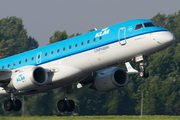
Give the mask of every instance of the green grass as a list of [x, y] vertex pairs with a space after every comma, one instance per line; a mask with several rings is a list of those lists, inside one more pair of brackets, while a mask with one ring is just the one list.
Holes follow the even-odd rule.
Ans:
[[[6, 117], [2, 116], [1, 115], [0, 120], [140, 120], [140, 116], [39, 116], [23, 117], [25, 118], [19, 117]], [[180, 116], [176, 116], [160, 115], [156, 115], [150, 116], [152, 115], [144, 115], [143, 118], [143, 120], [180, 120]]]

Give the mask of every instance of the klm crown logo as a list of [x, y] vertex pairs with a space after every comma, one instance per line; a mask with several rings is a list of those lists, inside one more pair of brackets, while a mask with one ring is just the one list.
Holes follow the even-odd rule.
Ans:
[[23, 80], [25, 80], [25, 76], [22, 75], [24, 74], [20, 74], [17, 79], [17, 82], [19, 82]]

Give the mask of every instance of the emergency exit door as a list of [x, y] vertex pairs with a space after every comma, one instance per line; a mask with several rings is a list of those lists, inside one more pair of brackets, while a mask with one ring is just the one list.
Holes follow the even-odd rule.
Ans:
[[118, 36], [118, 37], [120, 45], [125, 45], [126, 43], [126, 27], [122, 27], [119, 29]]

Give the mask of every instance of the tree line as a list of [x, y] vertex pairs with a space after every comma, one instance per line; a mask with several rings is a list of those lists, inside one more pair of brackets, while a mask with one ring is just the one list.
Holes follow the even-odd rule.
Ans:
[[[171, 46], [166, 49], [151, 56], [151, 60], [147, 62], [146, 69], [150, 75], [148, 78], [140, 78], [139, 75], [129, 75], [129, 80], [128, 84], [124, 87], [118, 90], [113, 91], [108, 93], [102, 93], [92, 90], [88, 89], [88, 86], [78, 89], [77, 90], [76, 85], [73, 86], [74, 90], [74, 93], [69, 95], [69, 99], [73, 99], [75, 101], [76, 105], [75, 111], [71, 113], [67, 112], [63, 113], [59, 112], [56, 107], [58, 100], [63, 98], [63, 93], [58, 93], [58, 90], [55, 90], [40, 94], [35, 95], [25, 96], [25, 115], [91, 115], [137, 115], [140, 113], [141, 97], [141, 91], [144, 95], [143, 114], [150, 115], [180, 115], [180, 43], [180, 11], [179, 11], [172, 14], [167, 15], [158, 13], [150, 20], [152, 20], [170, 31], [174, 34], [176, 38], [175, 42]], [[0, 58], [3, 58], [26, 51], [33, 49], [38, 47], [38, 42], [32, 37], [27, 35], [27, 32], [22, 23], [22, 19], [15, 17], [8, 17], [0, 20]], [[80, 35], [82, 34], [80, 33], [69, 35], [65, 31], [57, 31], [50, 37], [48, 45], [49, 44], [53, 43]], [[10, 115], [17, 116], [21, 115], [21, 111], [17, 112], [8, 112], [4, 111], [3, 107], [3, 103], [5, 99], [1, 99], [0, 102], [1, 107], [0, 108], [0, 115]], [[134, 62], [130, 62], [135, 69], [139, 69], [139, 63]], [[125, 69], [125, 65], [118, 65]], [[21, 96], [18, 97], [21, 99]]]

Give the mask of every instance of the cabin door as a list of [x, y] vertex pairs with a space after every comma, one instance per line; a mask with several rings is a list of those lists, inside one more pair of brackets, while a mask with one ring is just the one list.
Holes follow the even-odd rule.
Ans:
[[120, 45], [122, 45], [122, 46], [126, 44], [126, 27], [121, 27], [118, 32], [118, 37]]
[[41, 58], [42, 52], [39, 52], [37, 55], [36, 59], [36, 63], [39, 64], [41, 63]]

